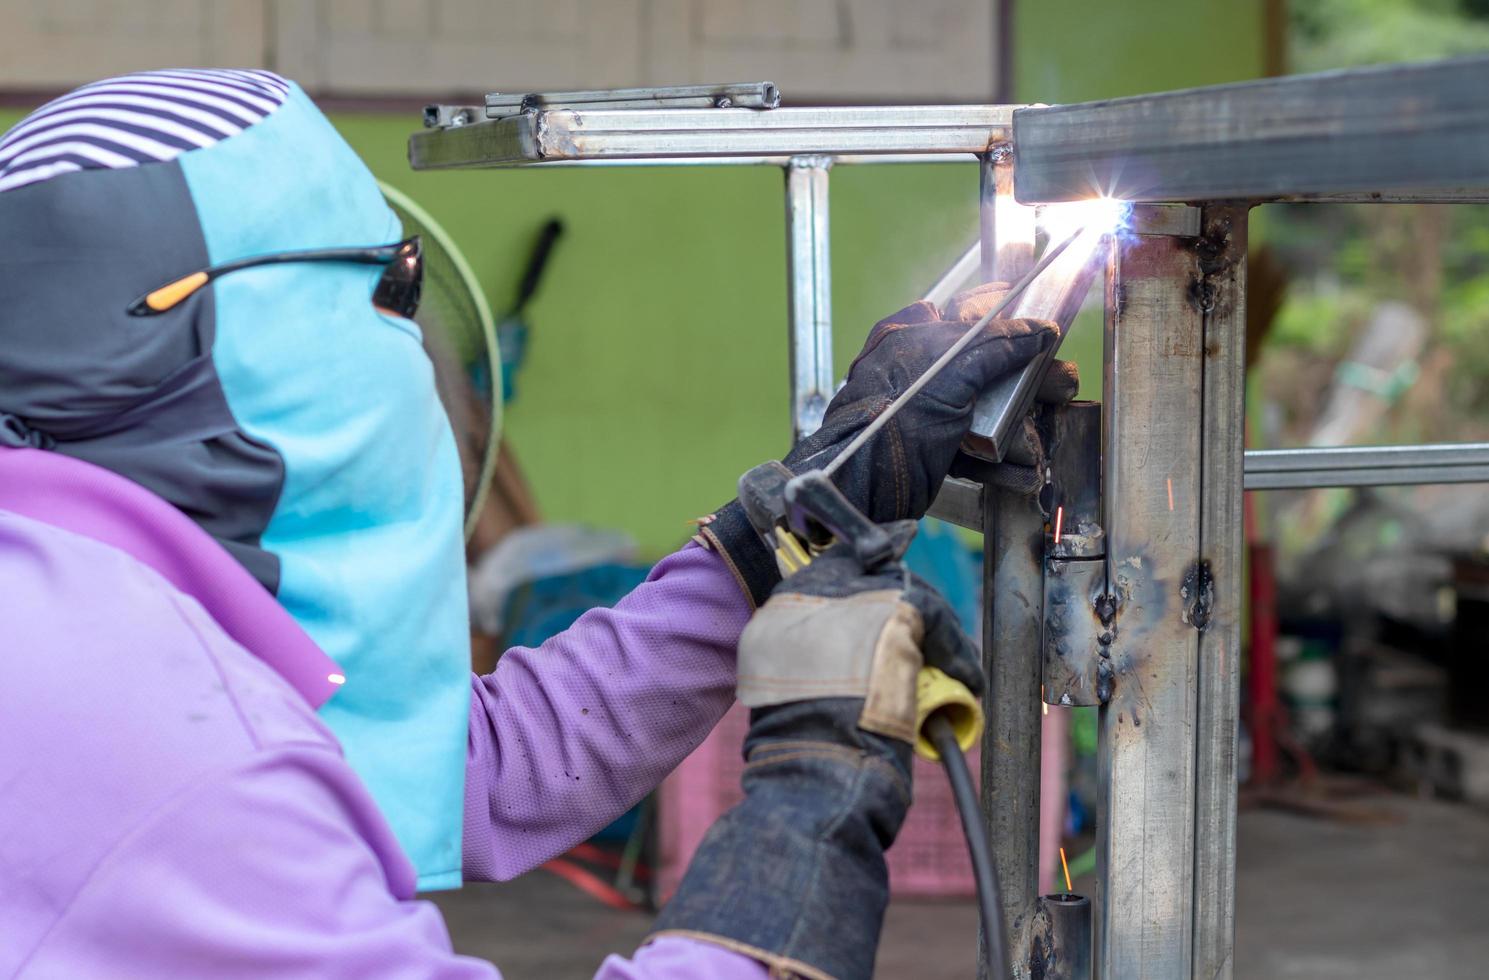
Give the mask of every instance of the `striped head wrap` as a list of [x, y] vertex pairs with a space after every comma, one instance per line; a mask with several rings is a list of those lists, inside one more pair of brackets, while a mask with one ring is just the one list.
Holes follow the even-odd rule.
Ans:
[[460, 465], [416, 324], [378, 311], [371, 300], [382, 268], [354, 263], [272, 263], [219, 278], [159, 315], [131, 316], [132, 301], [146, 291], [225, 262], [304, 249], [386, 244], [405, 235], [368, 168], [300, 88], [266, 71], [173, 70], [137, 73], [90, 84], [48, 103], [0, 137], [0, 224], [8, 239], [0, 254], [0, 446], [31, 446], [91, 463], [125, 477], [186, 513], [244, 566], [343, 669], [347, 681], [320, 710], [419, 870], [421, 889], [459, 885], [464, 767], [470, 685]]
[[44, 105], [0, 137], [0, 192], [80, 170], [100, 168], [116, 169], [172, 160], [185, 151], [211, 146], [257, 123], [283, 104], [289, 92], [289, 83], [271, 71], [198, 69], [139, 72], [85, 85]]

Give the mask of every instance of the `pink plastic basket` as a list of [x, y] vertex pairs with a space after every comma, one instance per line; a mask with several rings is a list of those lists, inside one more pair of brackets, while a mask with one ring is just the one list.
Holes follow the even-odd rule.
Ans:
[[[741, 799], [741, 747], [748, 723], [748, 711], [736, 703], [707, 738], [663, 783], [659, 792], [659, 856], [657, 872], [658, 900], [665, 901], [675, 890], [688, 863], [711, 823]], [[904, 826], [887, 856], [892, 894], [898, 897], [966, 897], [974, 894], [974, 884], [966, 844], [943, 769], [916, 756], [914, 763], [914, 801]], [[975, 751], [967, 759], [975, 777], [980, 769]]]

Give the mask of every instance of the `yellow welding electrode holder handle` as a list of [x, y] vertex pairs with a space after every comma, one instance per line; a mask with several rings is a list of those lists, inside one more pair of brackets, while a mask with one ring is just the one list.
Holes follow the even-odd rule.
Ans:
[[969, 751], [980, 739], [984, 726], [984, 715], [980, 702], [965, 685], [932, 666], [923, 666], [918, 673], [916, 691], [916, 740], [914, 746], [916, 753], [931, 762], [940, 762], [941, 756], [926, 733], [926, 721], [934, 714], [939, 712], [950, 722], [962, 752]]

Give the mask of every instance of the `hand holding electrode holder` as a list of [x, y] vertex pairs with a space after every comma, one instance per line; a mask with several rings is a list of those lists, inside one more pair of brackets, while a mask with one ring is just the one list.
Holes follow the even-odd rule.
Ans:
[[[783, 577], [802, 571], [830, 546], [845, 544], [866, 571], [872, 572], [898, 560], [914, 531], [913, 521], [877, 525], [857, 509], [832, 482], [832, 474], [966, 348], [990, 322], [1012, 308], [1011, 316], [1055, 320], [1062, 340], [1103, 262], [1102, 242], [1126, 219], [1127, 205], [1105, 200], [1058, 209], [1046, 216], [1051, 242], [1035, 266], [856, 436], [822, 469], [795, 474], [777, 461], [761, 464], [740, 477], [738, 497], [751, 525], [772, 553]], [[966, 686], [934, 667], [922, 666], [916, 678], [913, 749], [919, 754], [946, 767], [975, 869], [989, 975], [1006, 976], [1009, 966], [996, 874], [964, 753], [979, 740], [985, 722], [980, 702]], [[1053, 359], [1058, 343], [1015, 374], [998, 382], [979, 397], [965, 448], [994, 461], [1001, 460], [1014, 425], [1029, 411], [1040, 384]], [[1077, 222], [1071, 227], [1050, 227], [1050, 221]]]
[[[809, 565], [813, 557], [835, 543], [847, 544], [867, 571], [873, 571], [900, 557], [914, 529], [913, 521], [885, 528], [870, 521], [852, 505], [821, 470], [794, 475], [781, 464], [772, 460], [749, 471], [739, 481], [739, 497], [753, 526], [775, 555], [783, 576], [789, 576]], [[933, 666], [924, 666], [917, 675], [915, 752], [933, 762], [942, 757], [926, 729], [932, 715], [943, 714], [963, 752], [969, 750], [979, 740], [984, 722], [981, 704], [964, 685]]]

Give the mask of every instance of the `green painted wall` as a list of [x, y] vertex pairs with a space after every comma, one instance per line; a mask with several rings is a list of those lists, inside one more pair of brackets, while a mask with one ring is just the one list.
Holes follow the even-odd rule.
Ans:
[[[788, 449], [784, 211], [778, 170], [728, 167], [411, 173], [404, 160], [405, 138], [419, 116], [413, 103], [405, 115], [335, 115], [336, 124], [379, 176], [409, 192], [443, 222], [466, 252], [498, 310], [506, 304], [535, 231], [549, 214], [561, 214], [568, 228], [529, 316], [533, 325], [528, 364], [508, 415], [507, 430], [548, 518], [620, 527], [636, 535], [647, 555], [659, 554], [687, 538], [687, 521], [731, 496], [739, 472]], [[1018, 4], [1016, 86], [1021, 101], [1070, 101], [1253, 77], [1262, 66], [1260, 2], [1129, 0], [1121, 4], [1025, 2]], [[975, 171], [971, 165], [903, 166], [839, 168], [832, 176], [835, 353], [841, 374], [873, 321], [914, 298], [975, 237]], [[1087, 324], [1069, 342], [1093, 382], [1100, 371], [1099, 332]], [[0, 115], [1, 127], [20, 114]]]
[[1015, 0], [1015, 97], [1022, 101], [1075, 102], [1222, 83], [1256, 77], [1263, 73], [1263, 0], [1123, 0], [1116, 2]]

